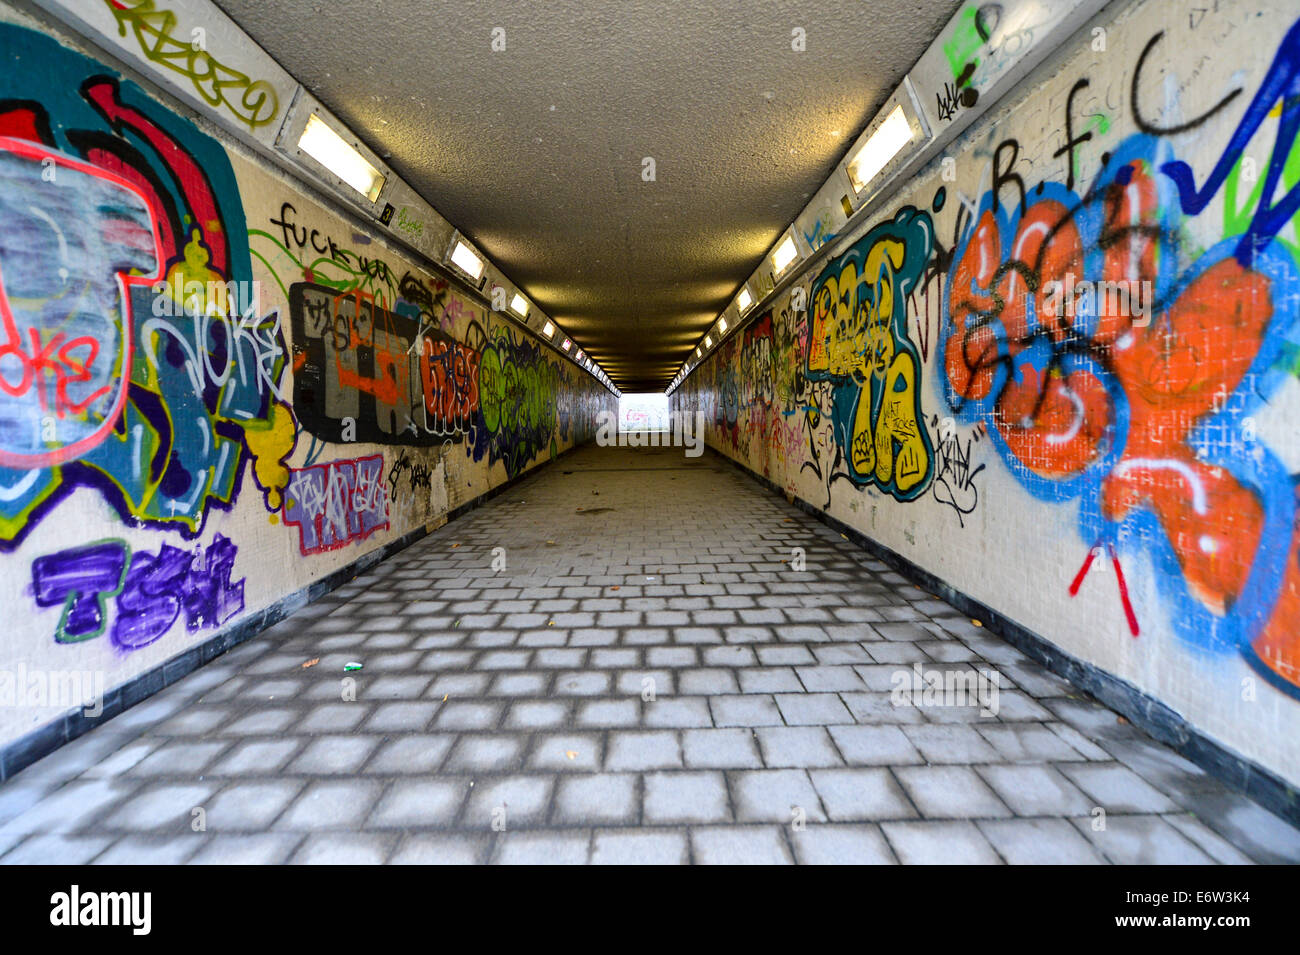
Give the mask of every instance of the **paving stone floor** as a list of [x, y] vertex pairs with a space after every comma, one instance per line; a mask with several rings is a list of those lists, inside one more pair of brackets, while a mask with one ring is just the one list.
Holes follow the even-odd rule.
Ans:
[[[689, 460], [679, 449], [590, 449], [576, 451], [0, 786], [0, 861], [8, 863], [546, 862], [1225, 863], [1300, 861], [1300, 832], [1218, 782], [712, 454]], [[996, 671], [1001, 685], [997, 717], [981, 717], [978, 706], [894, 706], [894, 675], [918, 662], [926, 669]], [[791, 569], [796, 546], [806, 551], [807, 570]], [[497, 547], [504, 548], [505, 570], [492, 568]]]

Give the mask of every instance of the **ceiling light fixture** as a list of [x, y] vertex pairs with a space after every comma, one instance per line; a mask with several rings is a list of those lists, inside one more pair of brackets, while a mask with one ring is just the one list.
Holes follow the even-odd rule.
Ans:
[[739, 312], [743, 315], [750, 307], [753, 303], [753, 298], [747, 286], [742, 288], [737, 297], [737, 303]]
[[913, 129], [900, 103], [894, 107], [885, 119], [847, 161], [846, 170], [856, 192], [860, 193], [913, 139]]
[[522, 319], [526, 319], [529, 311], [529, 304], [517, 291], [509, 303], [509, 309]]
[[543, 335], [548, 339], [553, 337], [555, 329], [553, 325], [550, 321], [547, 321], [543, 329]]
[[354, 189], [372, 203], [377, 199], [386, 181], [385, 175], [373, 166], [354, 146], [349, 143], [317, 114], [312, 113], [298, 141], [298, 148]]
[[455, 238], [450, 249], [449, 261], [461, 272], [474, 282], [480, 284], [485, 277], [485, 262], [469, 245], [459, 238]]
[[793, 235], [788, 233], [775, 248], [772, 258], [775, 272], [778, 277], [783, 274], [798, 257], [798, 249]]

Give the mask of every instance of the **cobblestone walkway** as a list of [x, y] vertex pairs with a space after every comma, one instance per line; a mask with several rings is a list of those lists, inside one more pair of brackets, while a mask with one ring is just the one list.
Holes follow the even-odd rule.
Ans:
[[[679, 450], [587, 448], [565, 458], [0, 786], [0, 862], [827, 862], [1190, 863], [1300, 860], [1300, 832], [1219, 783], [713, 455], [687, 460]], [[981, 716], [979, 706], [893, 705], [894, 677], [918, 663], [926, 670], [997, 671], [997, 716]], [[807, 570], [794, 570], [795, 548], [804, 548]]]

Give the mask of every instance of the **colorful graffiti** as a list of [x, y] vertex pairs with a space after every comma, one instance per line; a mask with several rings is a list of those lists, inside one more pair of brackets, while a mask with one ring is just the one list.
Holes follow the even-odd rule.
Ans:
[[[1284, 375], [1275, 367], [1296, 321], [1290, 305], [1300, 288], [1295, 264], [1283, 249], [1246, 237], [1230, 237], [1200, 254], [1182, 245], [1182, 205], [1171, 200], [1169, 146], [1156, 137], [1138, 133], [1113, 152], [1085, 195], [1049, 182], [1016, 206], [999, 205], [996, 189], [985, 195], [957, 248], [950, 277], [942, 343], [948, 401], [967, 420], [982, 420], [1013, 475], [1031, 492], [1046, 500], [1080, 499], [1080, 530], [1090, 550], [1081, 577], [1100, 546], [1114, 557], [1125, 611], [1135, 636], [1139, 630], [1116, 555], [1127, 547], [1146, 550], [1160, 569], [1159, 588], [1173, 602], [1175, 627], [1187, 640], [1210, 649], [1243, 648], [1258, 662], [1252, 643], [1270, 642], [1272, 675], [1296, 664], [1279, 655], [1276, 634], [1295, 634], [1299, 616], [1295, 481], [1263, 443], [1243, 440], [1250, 420]], [[1142, 288], [1153, 307], [1143, 314], [1098, 291]], [[1059, 290], [1070, 285], [1090, 293], [1066, 297]]]
[[389, 491], [384, 482], [384, 460], [381, 454], [293, 470], [284, 495], [284, 524], [298, 527], [301, 553], [307, 555], [332, 550], [361, 539], [389, 525]]
[[39, 57], [44, 71], [10, 71], [0, 85], [0, 179], [0, 310], [7, 337], [0, 363], [0, 547], [12, 548], [61, 500], [78, 487], [93, 487], [129, 523], [175, 529], [188, 539], [200, 535], [209, 511], [233, 505], [247, 463], [272, 508], [287, 476], [281, 464], [294, 445], [290, 410], [278, 399], [286, 352], [277, 316], [258, 313], [237, 185], [223, 149], [188, 123], [159, 111], [139, 91], [99, 72], [97, 63], [15, 27], [0, 26], [0, 57]]
[[[244, 581], [231, 582], [237, 548], [229, 539], [217, 533], [210, 545], [192, 551], [163, 544], [157, 553], [134, 552], [124, 540], [105, 540], [34, 559], [32, 563], [32, 589], [37, 607], [61, 608], [62, 614], [54, 635], [58, 643], [77, 643], [98, 637], [107, 631], [114, 647], [126, 652], [152, 644], [168, 632], [183, 613], [188, 632], [215, 628], [244, 610]], [[111, 597], [116, 612], [110, 615], [107, 604]]]
[[892, 220], [875, 227], [845, 253], [827, 263], [811, 288], [806, 373], [810, 381], [830, 383], [832, 391], [831, 418], [834, 436], [847, 465], [847, 476], [857, 485], [873, 485], [902, 501], [913, 500], [927, 488], [933, 469], [932, 443], [923, 423], [920, 394], [921, 364], [907, 331], [907, 299], [925, 272], [932, 250], [933, 225], [928, 213], [907, 207]]
[[[365, 441], [383, 444], [433, 447], [462, 442], [470, 459], [502, 462], [510, 476], [518, 473], [558, 438], [567, 439], [570, 432], [569, 385], [557, 361], [548, 360], [539, 345], [501, 325], [485, 333], [475, 312], [470, 312], [460, 340], [425, 321], [429, 303], [399, 300], [393, 312], [381, 305], [374, 295], [357, 290], [343, 292], [305, 282], [290, 286], [290, 311], [295, 345], [294, 407], [303, 428], [326, 442]], [[409, 280], [402, 281], [407, 294], [416, 294]]]
[[120, 35], [126, 36], [128, 28], [132, 31], [144, 55], [152, 62], [190, 81], [194, 89], [210, 106], [226, 110], [252, 130], [270, 124], [279, 114], [279, 99], [274, 87], [264, 80], [254, 80], [216, 59], [192, 35], [181, 40], [174, 37], [178, 19], [173, 11], [157, 9], [153, 0], [103, 0], [117, 21]]

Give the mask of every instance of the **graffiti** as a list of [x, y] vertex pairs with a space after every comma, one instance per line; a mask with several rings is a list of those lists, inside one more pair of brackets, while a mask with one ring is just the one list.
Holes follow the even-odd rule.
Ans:
[[941, 421], [935, 420], [939, 427], [935, 449], [937, 464], [931, 488], [934, 499], [951, 507], [957, 514], [960, 526], [964, 527], [964, 517], [974, 512], [979, 500], [979, 491], [974, 479], [987, 467], [983, 462], [972, 468], [972, 448], [979, 435], [978, 429], [966, 438], [964, 445], [958, 434], [951, 418], [945, 418]]
[[405, 475], [409, 492], [413, 496], [419, 491], [430, 492], [433, 486], [433, 469], [424, 461], [414, 457], [404, 449], [395, 460], [388, 474], [388, 484], [395, 499]]
[[[561, 385], [561, 371], [557, 364], [547, 360], [538, 344], [515, 334], [507, 326], [502, 326], [495, 340], [485, 346], [480, 358], [479, 393], [489, 461], [502, 463], [510, 476], [520, 473], [533, 458], [545, 451], [555, 454], [555, 438], [567, 439], [571, 431], [573, 413], [570, 389]], [[589, 403], [583, 415], [583, 428], [593, 427], [594, 414]]]
[[[231, 582], [237, 548], [229, 539], [217, 533], [210, 545], [192, 551], [163, 544], [157, 553], [135, 552], [123, 540], [106, 540], [37, 558], [32, 563], [32, 589], [37, 607], [61, 609], [62, 615], [54, 635], [57, 643], [77, 643], [98, 637], [107, 631], [113, 645], [124, 652], [150, 645], [165, 635], [183, 614], [188, 632], [215, 628], [244, 609], [244, 581]], [[107, 612], [111, 597], [115, 613]]]
[[[1114, 151], [1083, 198], [1055, 183], [1038, 188], [1033, 203], [1008, 210], [987, 194], [956, 251], [946, 307], [943, 349], [949, 402], [968, 419], [983, 420], [1014, 475], [1033, 493], [1048, 500], [1082, 499], [1080, 522], [1083, 539], [1118, 551], [1126, 543], [1149, 550], [1162, 570], [1160, 587], [1176, 605], [1175, 624], [1187, 640], [1215, 649], [1238, 647], [1292, 625], [1300, 576], [1295, 557], [1293, 480], [1265, 448], [1246, 458], [1238, 453], [1244, 420], [1278, 384], [1272, 370], [1294, 321], [1274, 306], [1298, 290], [1294, 264], [1276, 248], [1250, 241], [1250, 266], [1240, 262], [1241, 241], [1229, 238], [1197, 257], [1184, 251], [1180, 234], [1180, 208], [1162, 203], [1158, 170], [1179, 169], [1162, 160], [1169, 148], [1154, 137], [1137, 133]], [[1047, 288], [1069, 274], [1117, 282], [1146, 282], [1156, 291], [1149, 322], [1081, 304], [1069, 315]]]
[[[221, 390], [237, 376], [238, 386], [223, 397], [228, 401], [239, 392], [250, 389], [281, 401], [289, 398], [279, 387], [285, 352], [279, 312], [275, 311], [259, 319], [252, 308], [243, 316], [214, 313], [196, 307], [179, 322], [159, 317], [145, 322], [142, 331], [142, 347], [155, 373], [166, 365], [159, 360], [158, 349], [162, 335], [170, 336], [166, 347], [180, 350], [180, 362], [196, 398], [201, 398], [209, 387]], [[217, 413], [222, 416], [233, 415], [233, 408], [218, 407]], [[213, 355], [225, 355], [224, 364], [215, 359]]]
[[[78, 487], [93, 487], [129, 523], [175, 529], [191, 540], [201, 533], [210, 510], [232, 507], [248, 463], [272, 511], [287, 474], [280, 464], [295, 444], [279, 384], [287, 355], [277, 317], [256, 318], [251, 269], [237, 184], [221, 146], [181, 120], [148, 115], [157, 109], [135, 88], [98, 73], [99, 65], [42, 37], [8, 26], [0, 27], [0, 56], [38, 57], [48, 69], [9, 72], [0, 85], [0, 172], [5, 188], [0, 204], [0, 267], [6, 340], [0, 366], [0, 548], [12, 548], [55, 506]], [[23, 199], [39, 189], [39, 204]]]
[[388, 527], [389, 493], [384, 483], [382, 454], [367, 457], [337, 461], [293, 471], [284, 495], [283, 516], [285, 524], [299, 527], [301, 553], [308, 555], [335, 549], [365, 538], [376, 531]]
[[907, 332], [906, 302], [924, 271], [931, 253], [933, 227], [928, 213], [907, 206], [892, 220], [873, 228], [847, 252], [827, 264], [812, 285], [806, 371], [810, 380], [831, 382], [833, 389], [832, 426], [854, 484], [875, 485], [900, 500], [913, 500], [925, 490], [934, 466], [929, 434], [922, 424], [920, 401], [920, 362]]
[[322, 233], [319, 229], [298, 225], [296, 219], [297, 211], [293, 204], [287, 201], [282, 203], [279, 216], [269, 220], [270, 224], [279, 228], [283, 249], [294, 249], [302, 253], [309, 248], [319, 255], [345, 265], [349, 264], [349, 253], [340, 249], [332, 237]]
[[[475, 312], [458, 312], [467, 321], [462, 342], [437, 328], [423, 326], [420, 305], [391, 312], [362, 291], [340, 294], [324, 286], [297, 283], [290, 288], [290, 312], [296, 351], [294, 407], [302, 425], [324, 441], [365, 441], [391, 445], [436, 446], [448, 441], [462, 443], [469, 458], [503, 463], [510, 476], [518, 473], [557, 438], [569, 437], [570, 387], [557, 362], [546, 360], [540, 346], [500, 325], [493, 339], [481, 329]], [[415, 291], [428, 294], [428, 289], [421, 284]]]
[[[1256, 211], [1238, 240], [1234, 255], [1242, 268], [1253, 265], [1257, 256], [1269, 246], [1277, 232], [1300, 211], [1300, 188], [1292, 184], [1283, 196], [1274, 201], [1275, 194], [1300, 130], [1300, 112], [1296, 105], [1300, 98], [1300, 21], [1296, 21], [1287, 32], [1265, 77], [1217, 162], [1198, 190], [1189, 164], [1176, 160], [1162, 163], [1159, 168], [1176, 185], [1182, 213], [1193, 217], [1203, 211], [1219, 191], [1238, 163], [1248, 143], [1277, 105], [1282, 107], [1266, 173], [1260, 188]], [[1134, 70], [1131, 97], [1136, 123], [1147, 132], [1165, 134], [1192, 129], [1219, 112], [1243, 91], [1239, 88], [1229, 93], [1201, 117], [1172, 129], [1157, 129], [1143, 119], [1137, 104], [1144, 62], [1163, 35], [1158, 32], [1146, 45]]]
[[943, 90], [935, 94], [937, 114], [942, 121], [950, 121], [963, 107], [962, 92], [966, 92], [966, 99], [976, 92], [968, 87], [966, 91], [959, 91], [956, 84], [950, 82], [944, 84]]
[[742, 380], [744, 384], [744, 403], [752, 409], [756, 407], [768, 408], [773, 402], [775, 384], [772, 359], [772, 314], [768, 312], [746, 328], [740, 355]]
[[127, 374], [132, 360], [130, 289], [142, 283], [149, 283], [162, 266], [162, 253], [149, 200], [122, 177], [28, 141], [0, 137], [0, 314], [5, 342], [0, 347], [0, 465], [15, 468], [42, 468], [72, 460], [102, 443], [116, 423], [126, 399]]
[[196, 43], [174, 37], [178, 17], [172, 11], [156, 9], [154, 0], [104, 0], [118, 23], [120, 36], [126, 37], [128, 27], [133, 32], [142, 52], [150, 62], [174, 72], [191, 82], [194, 89], [209, 106], [226, 110], [252, 130], [273, 122], [279, 113], [278, 96], [273, 86], [265, 80], [254, 80], [220, 62]]

